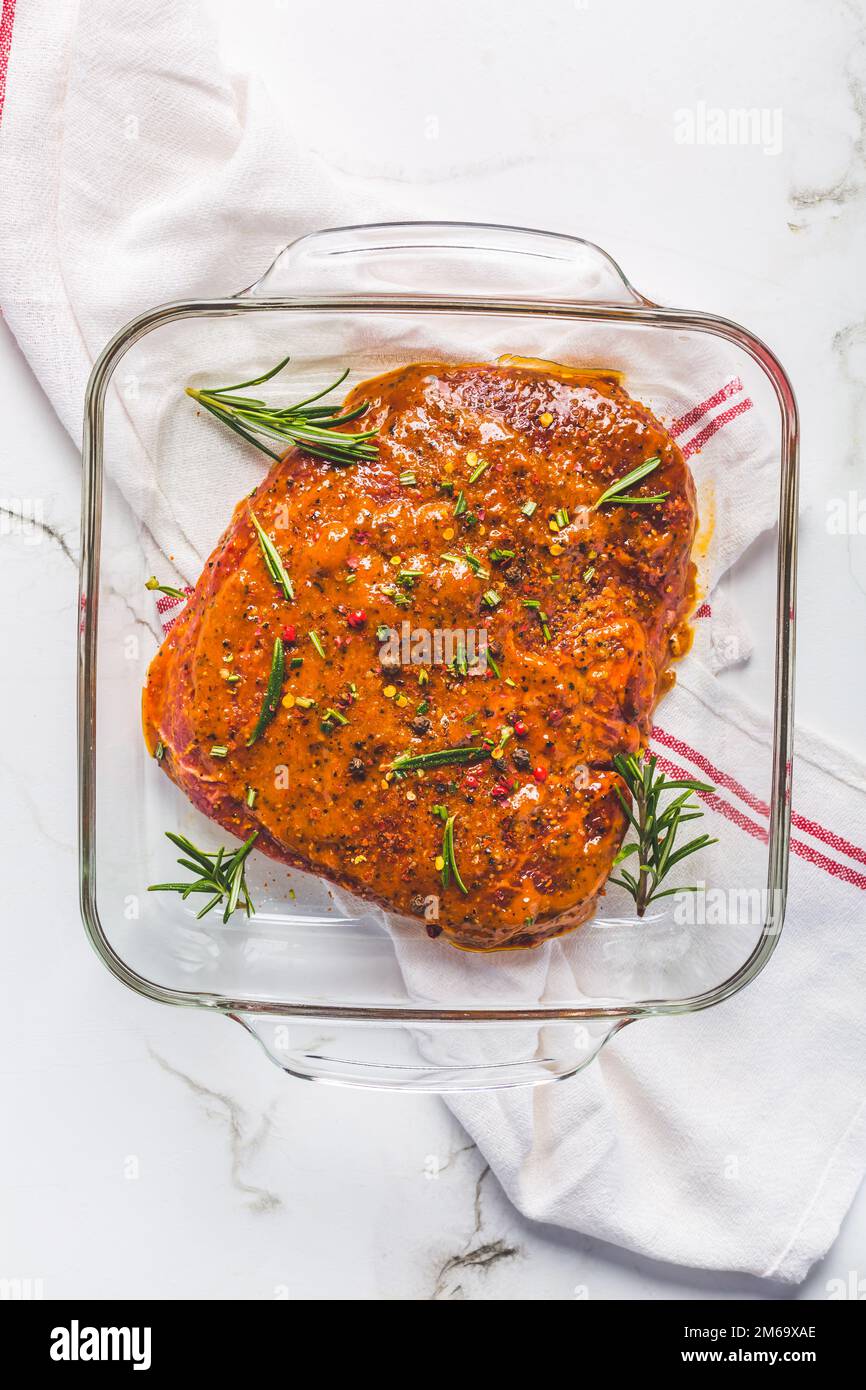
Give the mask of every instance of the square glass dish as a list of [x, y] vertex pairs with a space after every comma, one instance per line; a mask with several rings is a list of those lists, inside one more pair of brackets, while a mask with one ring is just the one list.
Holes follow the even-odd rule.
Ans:
[[[579, 239], [521, 229], [447, 224], [403, 224], [331, 230], [303, 238], [282, 251], [260, 280], [238, 295], [164, 305], [128, 324], [103, 351], [89, 381], [85, 414], [79, 671], [80, 887], [85, 930], [104, 963], [126, 986], [156, 1001], [222, 1011], [246, 1027], [282, 1069], [307, 1078], [375, 1086], [443, 1090], [540, 1083], [568, 1076], [587, 1064], [614, 1033], [634, 1020], [715, 1006], [749, 983], [767, 962], [783, 925], [789, 839], [798, 419], [789, 380], [770, 350], [743, 328], [714, 316], [658, 307], [639, 294], [603, 250]], [[716, 843], [701, 854], [700, 881], [747, 893], [750, 907], [729, 910], [683, 908], [683, 895], [658, 900], [641, 921], [620, 889], [603, 895], [595, 918], [568, 936], [534, 949], [469, 956], [427, 936], [422, 925], [386, 921], [379, 909], [330, 888], [323, 880], [252, 855], [247, 878], [256, 908], [254, 917], [196, 919], [194, 901], [146, 891], [174, 866], [166, 828], [214, 846], [226, 839], [155, 767], [141, 733], [141, 688], [162, 633], [147, 575], [193, 583], [239, 499], [264, 475], [262, 457], [211, 421], [194, 420], [185, 385], [251, 378], [291, 352], [291, 392], [308, 396], [348, 368], [347, 386], [411, 360], [492, 361], [503, 355], [624, 371], [626, 389], [652, 407], [674, 365], [680, 382], [694, 369], [697, 403], [708, 350], [717, 353], [764, 432], [770, 461], [754, 484], [775, 521], [724, 574], [723, 610], [747, 612], [754, 655], [716, 671], [687, 655], [680, 664], [684, 680], [693, 662], [704, 708], [741, 699], [750, 716], [721, 722], [706, 767], [666, 711], [660, 753], [722, 787], [704, 805]], [[737, 537], [743, 513], [707, 465], [698, 481], [702, 526], [696, 558], [706, 593], [709, 557]], [[725, 388], [703, 407], [725, 409]], [[745, 767], [743, 784], [720, 769]]]

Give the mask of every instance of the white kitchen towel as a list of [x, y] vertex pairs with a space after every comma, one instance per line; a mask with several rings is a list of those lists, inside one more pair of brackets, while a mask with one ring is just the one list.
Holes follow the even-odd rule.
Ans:
[[[686, 1019], [648, 1021], [626, 1030], [587, 1072], [561, 1086], [451, 1100], [517, 1205], [533, 1216], [594, 1234], [658, 1258], [798, 1280], [831, 1241], [866, 1164], [863, 951], [858, 951], [866, 878], [863, 771], [816, 739], [803, 737], [795, 804], [798, 808], [788, 926], [770, 967], [750, 990], [721, 1008]], [[291, 139], [255, 82], [226, 76], [197, 6], [145, 0], [5, 0], [0, 28], [0, 94], [11, 33], [7, 96], [0, 137], [0, 289], [5, 316], [67, 429], [79, 439], [84, 386], [95, 357], [114, 332], [138, 312], [174, 298], [224, 294], [255, 279], [281, 245], [302, 231], [381, 216], [381, 207], [362, 206]], [[661, 710], [655, 751], [720, 788], [706, 808], [742, 834], [743, 856], [764, 843], [767, 789], [750, 775], [749, 739], [765, 767], [767, 733], [709, 672], [748, 658], [748, 642], [719, 582], [738, 553], [768, 525], [773, 513], [772, 454], [747, 385], [710, 351], [680, 382], [677, 361], [629, 362], [629, 385], [667, 418], [694, 464], [704, 516], [716, 514], [715, 540], [708, 536], [698, 646]], [[129, 407], [126, 451], [114, 451], [114, 477], [185, 579], [191, 581], [257, 462], [238, 448], [230, 489], [205, 511], [178, 486], [165, 498], [142, 408]], [[546, 997], [573, 968], [568, 941], [514, 959], [529, 991]], [[452, 971], [483, 968], [426, 939], [427, 961], [404, 957], [411, 987], [433, 995]], [[212, 425], [189, 418], [190, 450], [235, 449]], [[684, 930], [697, 969], [720, 946], [713, 933]], [[708, 881], [724, 882], [723, 868], [708, 862]], [[613, 934], [608, 949], [628, 950]]]
[[[510, 1198], [528, 1217], [576, 1229], [671, 1262], [744, 1271], [785, 1282], [799, 1282], [834, 1240], [866, 1167], [866, 950], [866, 767], [826, 741], [801, 730], [797, 736], [788, 915], [775, 955], [754, 983], [721, 1006], [690, 1016], [642, 1020], [622, 1031], [587, 1069], [562, 1085], [450, 1097], [452, 1109], [491, 1163]], [[708, 829], [727, 823], [726, 845], [740, 847], [744, 858], [766, 835], [768, 804], [754, 789], [754, 768], [764, 762], [767, 728], [696, 663], [683, 663], [677, 686], [660, 706], [652, 747], [668, 771], [712, 782], [718, 790], [706, 798]], [[683, 946], [699, 964], [718, 917], [717, 945], [748, 916], [736, 901], [749, 869], [722, 862], [700, 870], [709, 885], [684, 918]], [[722, 748], [720, 762], [705, 752]]]

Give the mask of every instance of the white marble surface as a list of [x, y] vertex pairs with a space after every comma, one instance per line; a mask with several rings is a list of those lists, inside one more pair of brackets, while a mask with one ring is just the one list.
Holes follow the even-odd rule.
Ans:
[[[3, 856], [0, 1091], [8, 1128], [0, 1159], [3, 1277], [42, 1279], [45, 1294], [81, 1296], [550, 1299], [590, 1298], [825, 1297], [827, 1282], [863, 1265], [866, 1195], [861, 1193], [832, 1251], [798, 1292], [744, 1278], [668, 1268], [518, 1217], [439, 1099], [344, 1091], [287, 1080], [230, 1021], [148, 1005], [111, 980], [87, 947], [77, 912], [74, 705], [79, 461], [5, 328], [0, 328], [0, 564], [2, 568]], [[436, 6], [248, 0], [242, 9], [214, 1], [227, 51], [260, 68], [310, 146], [357, 181], [359, 221], [368, 188], [385, 191], [410, 215], [522, 223], [585, 235], [607, 247], [644, 291], [661, 302], [710, 309], [744, 322], [774, 345], [793, 378], [803, 414], [803, 506], [798, 703], [800, 719], [864, 752], [862, 696], [866, 537], [827, 535], [827, 501], [862, 487], [866, 403], [866, 285], [861, 264], [866, 205], [866, 12], [858, 3], [602, 3], [443, 0]], [[746, 107], [766, 112], [763, 145], [678, 144], [678, 115]], [[13, 518], [23, 495], [41, 505], [45, 527], [23, 536]]]

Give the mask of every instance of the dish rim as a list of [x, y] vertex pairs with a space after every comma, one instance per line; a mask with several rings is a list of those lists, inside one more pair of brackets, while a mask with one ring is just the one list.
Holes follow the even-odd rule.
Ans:
[[[527, 1023], [600, 1019], [621, 1020], [692, 1013], [719, 1004], [751, 983], [769, 961], [783, 928], [788, 876], [792, 775], [799, 421], [796, 400], [786, 372], [767, 344], [741, 325], [716, 315], [655, 305], [635, 290], [614, 260], [592, 242], [559, 234], [467, 223], [404, 223], [360, 228], [340, 228], [299, 238], [283, 250], [258, 282], [235, 296], [173, 301], [140, 314], [117, 332], [94, 363], [85, 395], [77, 685], [78, 724], [79, 903], [86, 934], [105, 967], [126, 986], [146, 998], [177, 1006], [206, 1008], [225, 1014], [333, 1020], [350, 1023]], [[98, 606], [102, 516], [104, 404], [108, 385], [121, 360], [133, 345], [153, 330], [183, 318], [233, 316], [241, 312], [303, 311], [308, 312], [521, 315], [635, 323], [663, 329], [679, 328], [720, 338], [746, 352], [771, 383], [780, 411], [780, 460], [774, 672], [773, 752], [768, 838], [767, 916], [751, 953], [725, 981], [693, 996], [574, 1007], [433, 1009], [428, 1007], [320, 1004], [234, 998], [219, 993], [179, 990], [159, 984], [135, 972], [112, 947], [99, 918], [96, 887], [96, 739]], [[434, 293], [261, 295], [257, 290], [285, 252], [321, 236], [372, 230], [426, 229], [433, 235], [445, 227], [472, 236], [485, 231], [554, 238], [596, 251], [618, 275], [630, 297], [628, 302], [526, 297], [465, 297]]]

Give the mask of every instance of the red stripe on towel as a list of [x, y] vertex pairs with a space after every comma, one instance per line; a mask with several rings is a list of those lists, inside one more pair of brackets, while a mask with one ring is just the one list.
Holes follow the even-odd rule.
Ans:
[[2, 115], [5, 97], [7, 72], [11, 48], [12, 35], [15, 13], [16, 0], [2, 0], [2, 13], [0, 13], [0, 120]]
[[735, 377], [725, 384], [711, 396], [672, 422], [669, 433], [675, 438], [698, 422], [710, 410], [744, 389], [742, 381], [739, 377]]
[[[750, 792], [736, 779], [715, 766], [710, 760], [681, 740], [656, 727], [651, 737], [686, 758], [718, 785], [735, 795], [753, 810], [765, 817], [769, 817], [769, 805]], [[793, 810], [791, 820], [794, 827], [811, 835], [829, 847], [866, 865], [866, 851], [844, 837]], [[791, 852], [840, 879], [862, 889], [866, 889], [866, 877], [850, 866], [838, 863], [802, 841], [792, 839], [790, 843]], [[713, 794], [700, 793], [700, 798], [753, 835], [758, 828], [752, 821], [725, 803], [713, 804]], [[687, 771], [679, 770], [676, 775], [688, 777]], [[664, 768], [667, 760], [660, 757], [659, 762]]]
[[751, 398], [745, 397], [714, 418], [682, 447], [683, 458], [688, 459], [704, 445], [721, 428], [754, 406]]

